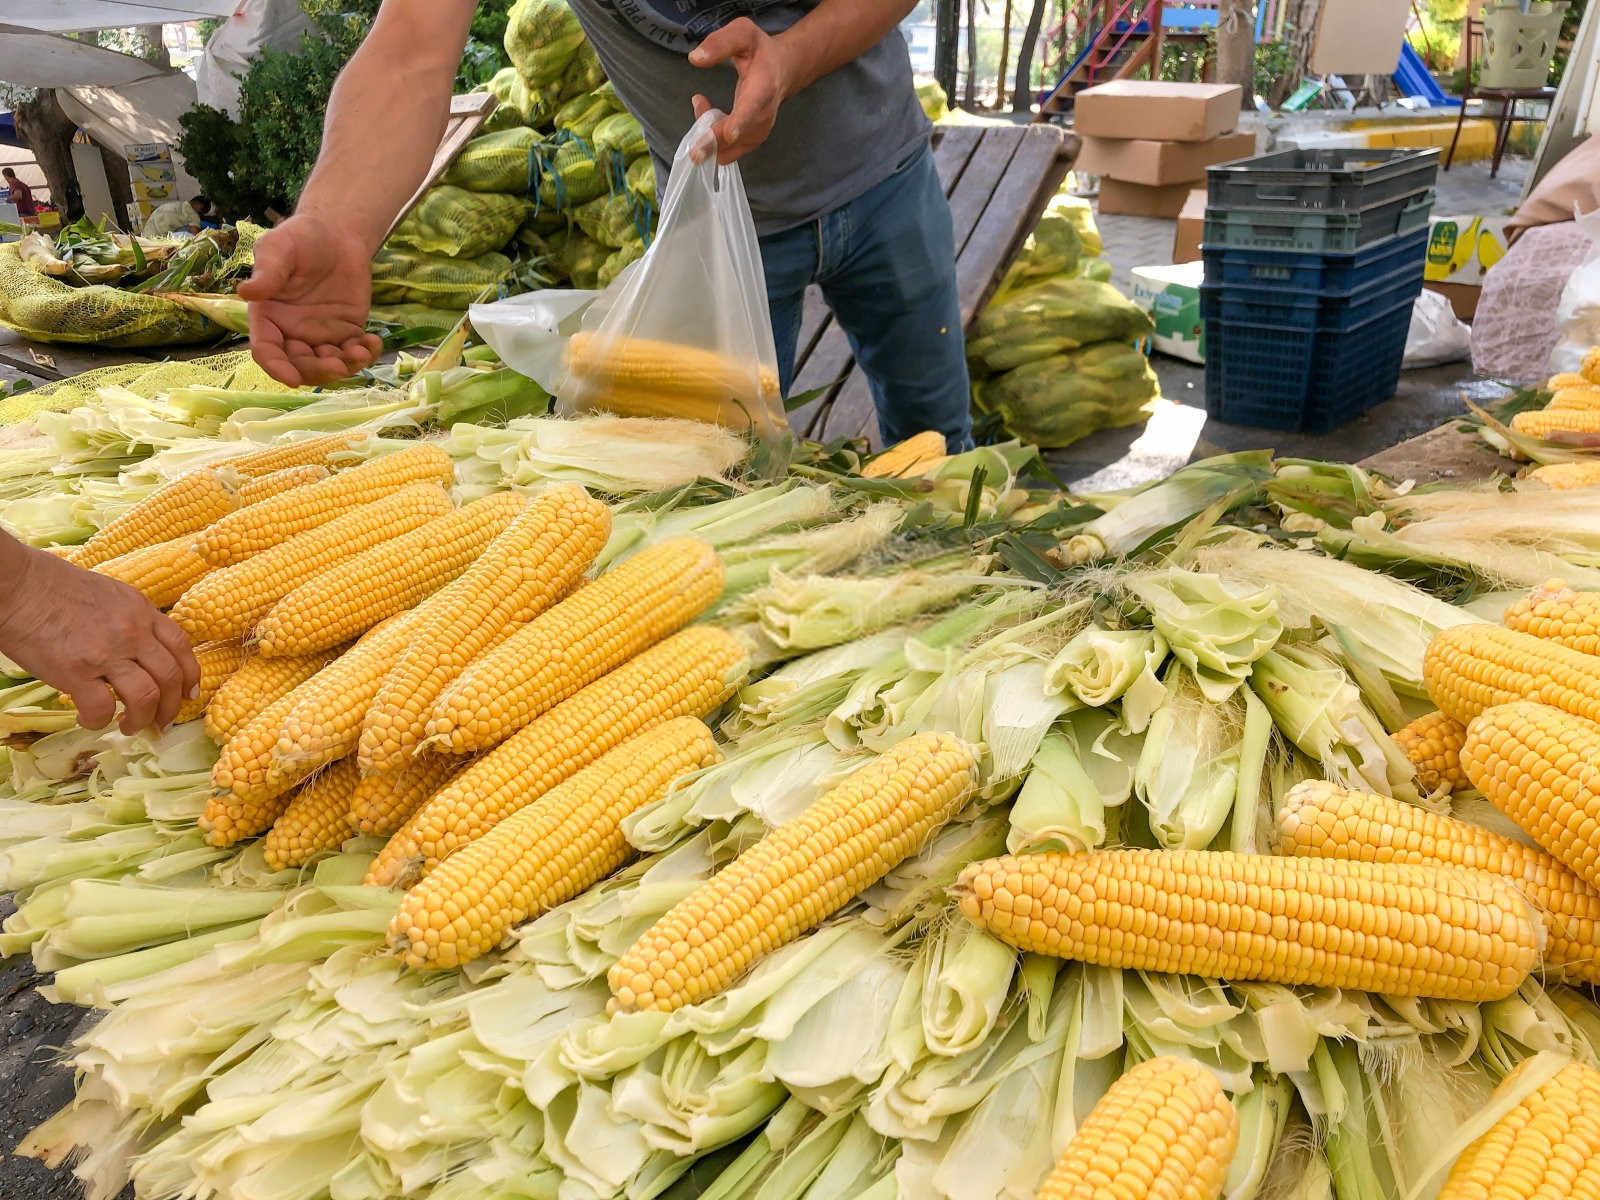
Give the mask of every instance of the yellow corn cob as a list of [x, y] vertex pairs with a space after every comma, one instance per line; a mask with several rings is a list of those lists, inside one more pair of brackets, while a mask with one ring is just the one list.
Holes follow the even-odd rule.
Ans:
[[389, 943], [413, 967], [456, 967], [494, 949], [515, 925], [576, 895], [613, 872], [633, 855], [620, 826], [626, 816], [664, 795], [675, 778], [716, 761], [719, 756], [711, 733], [699, 720], [685, 717], [663, 724], [615, 748], [450, 858], [407, 894], [389, 929]]
[[239, 668], [245, 660], [245, 650], [239, 641], [210, 642], [194, 648], [194, 655], [201, 672], [197, 696], [184, 699], [174, 719], [175, 724], [191, 721], [204, 715], [216, 692]]
[[265, 448], [228, 459], [224, 465], [238, 475], [248, 477], [262, 477], [282, 470], [308, 465], [328, 467], [333, 457], [368, 439], [372, 435], [362, 432], [343, 432], [314, 437], [285, 445]]
[[374, 862], [366, 882], [381, 885], [405, 885], [581, 769], [642, 730], [681, 716], [708, 717], [739, 687], [749, 664], [744, 648], [731, 634], [705, 626], [684, 630], [649, 649], [553, 707], [477, 761], [407, 821]]
[[186, 534], [168, 541], [133, 550], [101, 563], [93, 570], [137, 588], [157, 608], [168, 609], [211, 569], [194, 551], [192, 534]]
[[1145, 1061], [1123, 1074], [1095, 1105], [1036, 1194], [1036, 1200], [1215, 1200], [1220, 1196], [1238, 1143], [1240, 1122], [1236, 1110], [1212, 1072], [1190, 1060], [1165, 1055]]
[[1469, 778], [1497, 808], [1591, 886], [1600, 887], [1600, 726], [1556, 709], [1534, 703], [1518, 702], [1488, 709], [1469, 725], [1461, 761]]
[[520, 628], [469, 664], [441, 695], [426, 728], [426, 744], [457, 754], [490, 748], [558, 702], [696, 618], [719, 597], [724, 583], [721, 562], [709, 545], [692, 538], [672, 538], [645, 549]]
[[934, 733], [907, 738], [846, 778], [795, 818], [778, 827], [657, 920], [611, 968], [607, 977], [613, 994], [607, 1011], [671, 1011], [720, 993], [761, 958], [812, 929], [914, 853], [966, 803], [976, 783], [977, 763], [971, 748], [950, 735]]
[[359, 776], [354, 760], [347, 758], [334, 763], [318, 773], [302, 786], [275, 821], [262, 842], [266, 864], [272, 871], [301, 866], [319, 854], [336, 851], [351, 834], [349, 822], [352, 800]]
[[754, 406], [779, 393], [777, 373], [759, 364], [737, 361], [717, 353], [672, 342], [581, 332], [568, 340], [567, 366], [581, 386], [602, 391], [608, 388], [633, 389], [656, 397], [658, 411], [663, 405], [675, 409], [677, 400], [737, 401]]
[[215, 521], [197, 538], [196, 551], [208, 562], [217, 566], [231, 565], [325, 523], [350, 510], [392, 494], [410, 484], [427, 483], [447, 486], [454, 481], [450, 457], [435, 444], [419, 444], [346, 470], [324, 480], [267, 499]]
[[209, 736], [219, 744], [227, 741], [259, 714], [313, 675], [341, 652], [342, 648], [335, 649], [295, 658], [264, 659], [252, 654], [218, 689], [206, 711], [206, 729]]
[[[1585, 1064], [1573, 1061], [1536, 1089], [1469, 1146], [1456, 1161], [1437, 1200], [1600, 1200], [1600, 1072]], [[1519, 1078], [1536, 1060], [1529, 1058], [1508, 1074], [1500, 1085], [1501, 1092], [1518, 1087]]]
[[1553, 393], [1564, 388], [1576, 387], [1593, 386], [1585, 376], [1578, 372], [1564, 372], [1550, 376], [1545, 385], [1545, 389]]
[[1514, 431], [1533, 437], [1548, 438], [1557, 433], [1591, 433], [1600, 432], [1600, 410], [1572, 409], [1525, 410], [1512, 417], [1511, 426]]
[[411, 613], [390, 617], [360, 640], [356, 646], [291, 693], [292, 705], [284, 717], [268, 771], [269, 778], [295, 780], [354, 751], [362, 721], [380, 683], [398, 659], [411, 633]]
[[1502, 617], [1502, 622], [1507, 628], [1546, 640], [1584, 654], [1600, 654], [1600, 592], [1577, 592], [1560, 579], [1548, 581], [1508, 607]]
[[246, 478], [236, 490], [241, 507], [253, 504], [298, 487], [324, 480], [330, 473], [326, 467], [315, 463], [308, 463], [300, 466], [288, 467], [262, 475]]
[[1590, 384], [1580, 386], [1566, 387], [1555, 391], [1546, 410], [1600, 410], [1600, 387]]
[[477, 656], [566, 595], [581, 579], [608, 539], [611, 526], [609, 509], [576, 486], [551, 488], [535, 499], [459, 578], [419, 606], [412, 640], [394, 669], [383, 682], [366, 718], [358, 745], [358, 760], [363, 772], [392, 771], [408, 761], [425, 736], [427, 723], [440, 693]]
[[1600, 460], [1585, 460], [1544, 465], [1527, 472], [1527, 478], [1537, 481], [1554, 490], [1565, 490], [1600, 486]]
[[1501, 626], [1475, 623], [1447, 628], [1434, 636], [1424, 657], [1423, 675], [1428, 694], [1438, 708], [1465, 725], [1487, 708], [1522, 700], [1536, 701], [1591, 720], [1600, 718], [1600, 659], [1555, 642]]
[[1600, 347], [1591, 347], [1585, 354], [1580, 367], [1580, 373], [1586, 381], [1596, 384], [1600, 384]]
[[1350, 791], [1328, 782], [1309, 780], [1296, 785], [1287, 795], [1277, 818], [1281, 853], [1305, 857], [1387, 863], [1431, 864], [1484, 870], [1512, 881], [1543, 916], [1548, 935], [1544, 961], [1574, 981], [1600, 982], [1600, 890], [1583, 882], [1551, 855], [1480, 827], [1379, 795]]
[[71, 559], [78, 566], [93, 567], [134, 550], [198, 532], [235, 511], [238, 503], [235, 495], [212, 470], [190, 471], [160, 488], [103, 528], [80, 547]]
[[649, 384], [631, 385], [619, 382], [599, 385], [591, 385], [575, 394], [579, 403], [619, 417], [642, 418], [674, 418], [716, 425], [745, 433], [752, 428], [752, 415], [761, 411], [750, 402], [736, 399], [724, 393], [682, 394], [666, 394]]
[[946, 444], [944, 436], [936, 431], [924, 431], [887, 448], [867, 461], [861, 468], [860, 474], [867, 478], [891, 477], [918, 474], [923, 465], [945, 456]]
[[215, 570], [191, 587], [172, 607], [171, 616], [192, 638], [245, 637], [278, 600], [306, 581], [365, 550], [423, 526], [452, 509], [447, 494], [435, 484], [413, 484], [370, 503], [364, 504], [232, 566]]
[[1109, 850], [1002, 857], [966, 867], [956, 884], [962, 910], [974, 923], [1019, 949], [1111, 967], [1480, 1002], [1502, 998], [1515, 991], [1539, 963], [1541, 931], [1536, 914], [1510, 884], [1486, 873], [1459, 869], [1199, 851]]
[[1416, 769], [1418, 783], [1424, 792], [1432, 793], [1444, 788], [1453, 791], [1466, 789], [1471, 786], [1460, 766], [1460, 750], [1465, 738], [1465, 726], [1442, 712], [1435, 711], [1417, 718], [1393, 734], [1392, 739]]
[[361, 777], [350, 806], [350, 826], [361, 835], [388, 837], [401, 828], [417, 809], [427, 802], [446, 785], [463, 764], [459, 759], [426, 753], [393, 770]]
[[460, 575], [529, 503], [519, 493], [493, 493], [342, 561], [305, 581], [278, 601], [256, 624], [257, 651], [268, 658], [309, 653], [349, 640], [389, 616], [411, 608]]

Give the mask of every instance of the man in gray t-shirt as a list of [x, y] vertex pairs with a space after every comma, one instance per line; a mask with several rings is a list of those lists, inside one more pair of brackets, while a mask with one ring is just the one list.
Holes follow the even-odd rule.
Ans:
[[[715, 125], [719, 162], [739, 164], [758, 230], [783, 386], [790, 388], [805, 289], [819, 284], [870, 380], [883, 438], [891, 442], [925, 429], [939, 430], [954, 450], [971, 444], [968, 385], [955, 277], [951, 219], [929, 148], [929, 127], [914, 93], [906, 47], [895, 26], [914, 5], [907, 0], [569, 0], [620, 97], [639, 121], [661, 172], [696, 116], [714, 107], [728, 114]], [[340, 77], [330, 98], [323, 148], [292, 217], [257, 242], [254, 276], [238, 289], [251, 304], [252, 347], [259, 364], [284, 383], [323, 382], [367, 365], [378, 346], [362, 329], [371, 295], [368, 264], [391, 220], [423, 176], [447, 109], [450, 87], [473, 11], [470, 0], [384, 0], [374, 27]]]

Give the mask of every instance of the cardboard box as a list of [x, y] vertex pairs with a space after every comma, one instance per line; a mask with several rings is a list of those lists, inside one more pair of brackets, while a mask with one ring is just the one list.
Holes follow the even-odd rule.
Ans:
[[1158, 141], [1145, 139], [1114, 139], [1088, 136], [1081, 138], [1081, 148], [1073, 166], [1074, 171], [1148, 185], [1156, 185], [1204, 179], [1207, 166], [1249, 157], [1255, 154], [1256, 140], [1254, 133], [1231, 133], [1199, 142]]
[[1157, 265], [1134, 268], [1130, 273], [1132, 291], [1131, 299], [1151, 316], [1154, 323], [1152, 343], [1155, 350], [1195, 363], [1204, 363], [1204, 325], [1200, 310], [1200, 289], [1204, 275], [1203, 263], [1193, 262], [1173, 265]]
[[1425, 281], [1424, 287], [1443, 295], [1448, 299], [1457, 318], [1469, 322], [1473, 319], [1482, 291], [1481, 286], [1477, 284]]
[[1186, 142], [1202, 142], [1234, 131], [1241, 111], [1242, 89], [1235, 85], [1116, 80], [1080, 91], [1074, 101], [1074, 129], [1080, 136]]
[[1192, 180], [1154, 187], [1102, 177], [1098, 202], [1098, 211], [1103, 214], [1123, 214], [1173, 219], [1179, 215], [1192, 188]]
[[1208, 194], [1204, 186], [1190, 191], [1178, 216], [1172, 256], [1173, 264], [1198, 261], [1202, 259], [1201, 248]]
[[1431, 218], [1424, 277], [1431, 282], [1480, 285], [1487, 271], [1506, 254], [1505, 226], [1509, 217], [1449, 216]]

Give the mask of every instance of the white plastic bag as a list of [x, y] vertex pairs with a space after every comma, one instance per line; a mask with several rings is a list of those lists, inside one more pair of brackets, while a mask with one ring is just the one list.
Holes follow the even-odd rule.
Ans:
[[[696, 122], [677, 149], [662, 206], [657, 234], [644, 256], [619, 275], [583, 314], [580, 331], [568, 341], [567, 372], [557, 390], [557, 411], [564, 416], [598, 410], [633, 416], [690, 417], [753, 433], [768, 443], [781, 439], [787, 431], [757, 235], [737, 165], [717, 166], [711, 127], [721, 114], [712, 110]], [[700, 162], [693, 161], [697, 145], [707, 151]]]
[[1549, 369], [1551, 374], [1578, 370], [1587, 351], [1600, 343], [1600, 208], [1590, 213], [1575, 217], [1574, 224], [1591, 242], [1591, 248], [1587, 257], [1569, 277], [1557, 305], [1556, 318], [1560, 339], [1551, 354]]
[[1403, 360], [1403, 370], [1449, 363], [1469, 358], [1471, 353], [1471, 329], [1457, 318], [1448, 299], [1439, 293], [1424, 288], [1414, 302]]
[[567, 339], [581, 327], [583, 314], [602, 293], [592, 290], [545, 289], [485, 303], [469, 305], [469, 318], [474, 329], [506, 364], [554, 395], [565, 375], [565, 351]]

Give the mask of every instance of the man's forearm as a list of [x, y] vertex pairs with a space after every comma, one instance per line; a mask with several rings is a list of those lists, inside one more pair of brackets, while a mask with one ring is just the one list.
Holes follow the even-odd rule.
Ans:
[[315, 214], [353, 231], [375, 253], [393, 219], [424, 179], [448, 117], [450, 95], [474, 7], [470, 0], [385, 0], [373, 28], [339, 77], [330, 96], [322, 145], [315, 168], [296, 205], [296, 212]]
[[790, 53], [794, 72], [790, 89], [791, 94], [809, 86], [823, 76], [861, 56], [899, 24], [915, 6], [914, 0], [824, 0], [816, 8], [778, 37]]

